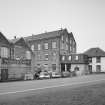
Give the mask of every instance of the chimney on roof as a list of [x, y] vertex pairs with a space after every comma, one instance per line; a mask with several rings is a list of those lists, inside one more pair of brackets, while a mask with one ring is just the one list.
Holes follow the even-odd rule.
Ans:
[[16, 39], [16, 36], [14, 36], [14, 39]]

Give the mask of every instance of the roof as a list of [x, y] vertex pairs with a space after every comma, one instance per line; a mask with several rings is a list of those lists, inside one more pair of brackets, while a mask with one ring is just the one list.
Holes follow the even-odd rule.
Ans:
[[96, 56], [104, 57], [105, 55], [105, 51], [104, 51], [101, 49], [97, 47], [98, 48], [91, 48], [84, 52], [84, 54], [88, 55], [90, 57], [98, 57]]
[[12, 40], [12, 42], [15, 46], [16, 45], [22, 46], [26, 48], [32, 52], [32, 51], [28, 45], [25, 41], [23, 37], [19, 38], [14, 39], [16, 40]]
[[2, 32], [0, 32], [0, 42], [4, 42], [2, 41], [5, 40], [6, 44], [10, 44], [9, 40], [4, 36]]
[[48, 40], [48, 38], [60, 36], [62, 33], [67, 32], [67, 29], [61, 29], [59, 30], [58, 30], [50, 32], [46, 32], [41, 34], [29, 36], [28, 37], [24, 37], [24, 38], [26, 41], [37, 40], [43, 39], [47, 38]]

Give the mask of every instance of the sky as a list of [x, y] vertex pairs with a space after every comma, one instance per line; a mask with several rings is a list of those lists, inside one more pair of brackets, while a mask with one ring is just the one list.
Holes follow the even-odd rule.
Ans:
[[46, 32], [58, 30], [61, 28], [67, 28], [68, 32], [72, 32], [74, 35], [75, 39], [77, 43], [77, 51], [78, 53], [82, 53], [88, 49], [94, 47], [99, 47], [105, 50], [105, 0], [0, 0], [0, 30], [8, 39], [12, 39], [15, 37], [13, 36], [21, 37], [30, 36], [33, 34], [38, 34], [48, 31]]

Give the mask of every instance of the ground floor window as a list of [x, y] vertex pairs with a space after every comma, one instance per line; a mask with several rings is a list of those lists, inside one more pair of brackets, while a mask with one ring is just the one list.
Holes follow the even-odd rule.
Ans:
[[101, 66], [100, 65], [96, 65], [96, 72], [101, 72]]
[[52, 70], [55, 71], [56, 71], [56, 64], [52, 64]]

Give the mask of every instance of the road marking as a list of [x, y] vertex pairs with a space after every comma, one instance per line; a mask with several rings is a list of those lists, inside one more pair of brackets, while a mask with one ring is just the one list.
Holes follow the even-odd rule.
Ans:
[[32, 91], [41, 90], [53, 88], [60, 87], [68, 86], [75, 85], [83, 84], [90, 83], [94, 82], [105, 81], [105, 79], [100, 79], [102, 80], [97, 80], [84, 82], [73, 83], [69, 84], [65, 84], [53, 86], [51, 86], [40, 88], [32, 89], [28, 89], [20, 91], [8, 92], [0, 93], [0, 95], [4, 95], [11, 94], [20, 93]]

